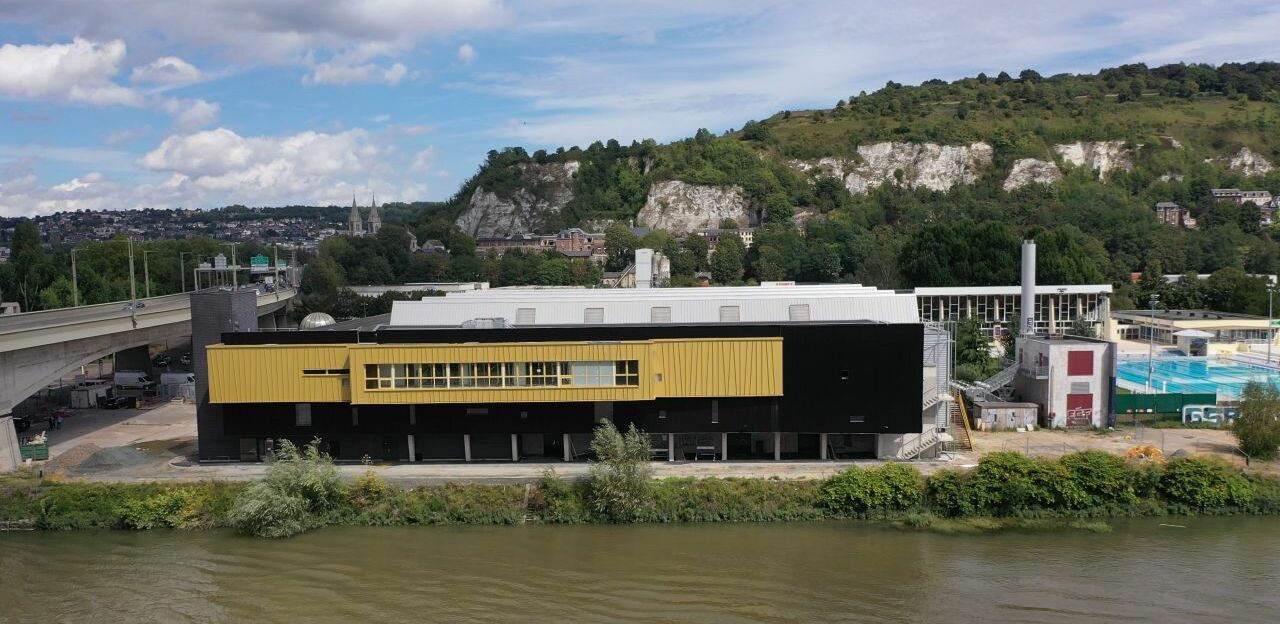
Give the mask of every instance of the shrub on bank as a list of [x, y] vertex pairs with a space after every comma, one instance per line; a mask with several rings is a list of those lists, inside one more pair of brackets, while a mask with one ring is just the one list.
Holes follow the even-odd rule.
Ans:
[[865, 516], [874, 512], [882, 514], [896, 512], [917, 507], [923, 498], [925, 490], [919, 470], [902, 464], [890, 463], [879, 467], [867, 469], [849, 468], [829, 478], [822, 484], [819, 497], [822, 507], [837, 516]]
[[279, 440], [273, 454], [268, 460], [270, 466], [264, 479], [252, 483], [239, 493], [227, 516], [229, 525], [246, 534], [270, 538], [288, 537], [328, 523], [332, 520], [331, 515], [343, 502], [343, 486], [331, 458], [320, 451], [318, 438], [309, 444], [300, 452], [289, 440]]
[[590, 446], [598, 461], [591, 466], [589, 479], [590, 487], [590, 501], [594, 511], [615, 522], [629, 522], [639, 520], [651, 501], [652, 471], [648, 436], [632, 424], [626, 434], [619, 432], [613, 423], [606, 421], [597, 427]]
[[1246, 508], [1253, 506], [1256, 493], [1254, 483], [1239, 471], [1215, 459], [1190, 456], [1175, 458], [1165, 466], [1159, 482], [1160, 493], [1171, 503], [1197, 510], [1215, 510], [1227, 507]]

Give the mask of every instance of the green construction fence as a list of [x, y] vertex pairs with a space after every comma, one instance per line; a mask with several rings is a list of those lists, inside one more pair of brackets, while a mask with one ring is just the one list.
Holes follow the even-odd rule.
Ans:
[[1187, 405], [1216, 405], [1218, 396], [1214, 393], [1167, 393], [1165, 394], [1117, 394], [1114, 398], [1114, 410], [1118, 419], [1131, 414], [1172, 414], [1181, 415], [1183, 407]]

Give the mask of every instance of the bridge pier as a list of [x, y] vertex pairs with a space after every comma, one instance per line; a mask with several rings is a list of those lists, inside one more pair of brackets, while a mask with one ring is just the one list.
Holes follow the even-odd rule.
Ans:
[[116, 352], [113, 357], [114, 364], [113, 371], [140, 371], [147, 372], [150, 368], [149, 345], [140, 345]]

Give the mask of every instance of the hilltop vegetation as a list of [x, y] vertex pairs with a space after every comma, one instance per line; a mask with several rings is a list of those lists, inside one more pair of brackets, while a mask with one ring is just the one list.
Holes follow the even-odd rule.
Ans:
[[[1280, 63], [1246, 63], [1221, 65], [1122, 66], [1090, 75], [1043, 76], [1032, 70], [906, 86], [891, 82], [878, 91], [854, 95], [825, 110], [783, 112], [720, 135], [700, 129], [693, 137], [668, 144], [645, 141], [622, 145], [615, 141], [529, 153], [519, 147], [491, 152], [477, 174], [430, 217], [439, 221], [465, 213], [478, 188], [502, 197], [549, 198], [547, 184], [529, 184], [530, 171], [573, 163], [572, 198], [559, 212], [542, 212], [541, 230], [637, 218], [655, 186], [674, 180], [699, 185], [738, 186], [749, 211], [763, 227], [745, 258], [741, 279], [851, 280], [883, 287], [1014, 283], [1018, 239], [1031, 236], [1041, 243], [1040, 280], [1045, 283], [1128, 282], [1133, 272], [1212, 273], [1226, 268], [1246, 273], [1277, 273], [1280, 258], [1272, 229], [1260, 225], [1253, 207], [1213, 203], [1207, 191], [1218, 186], [1280, 191], [1280, 124]], [[913, 170], [914, 163], [853, 183], [828, 166], [867, 167], [868, 145], [891, 144], [955, 146], [960, 176], [940, 183]], [[1174, 201], [1190, 209], [1202, 227], [1192, 232], [1158, 224], [1151, 208], [1157, 201]], [[1061, 173], [1060, 179], [1034, 180], [1004, 189], [1010, 170], [1019, 159], [1033, 159]], [[1137, 293], [1126, 287], [1116, 305], [1127, 307]], [[682, 250], [673, 241], [647, 241], [676, 254]]]

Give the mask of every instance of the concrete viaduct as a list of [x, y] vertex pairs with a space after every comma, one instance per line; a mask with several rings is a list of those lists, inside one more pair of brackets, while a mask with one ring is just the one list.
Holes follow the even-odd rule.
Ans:
[[[122, 302], [4, 316], [0, 316], [0, 416], [10, 413], [17, 404], [76, 369], [106, 356], [167, 340], [191, 336], [190, 296], [185, 293], [142, 299], [145, 307], [125, 310]], [[260, 328], [274, 329], [289, 302], [296, 294], [296, 289], [282, 289], [275, 292], [258, 293], [257, 310]]]

